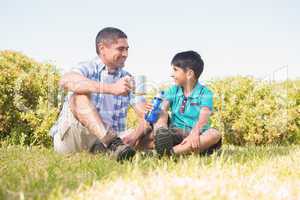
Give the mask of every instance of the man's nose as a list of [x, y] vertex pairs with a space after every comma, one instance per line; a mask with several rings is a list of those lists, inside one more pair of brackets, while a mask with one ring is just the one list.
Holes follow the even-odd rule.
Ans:
[[122, 50], [122, 56], [124, 57], [128, 57], [128, 50], [124, 50], [123, 52]]

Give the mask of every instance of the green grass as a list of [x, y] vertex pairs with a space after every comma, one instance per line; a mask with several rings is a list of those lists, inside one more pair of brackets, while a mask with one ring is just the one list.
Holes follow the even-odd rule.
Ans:
[[244, 147], [224, 146], [221, 154], [208, 157], [201, 157], [194, 155], [173, 159], [149, 157], [138, 154], [132, 162], [125, 162], [121, 164], [104, 156], [85, 153], [63, 156], [57, 154], [51, 149], [35, 147], [11, 146], [1, 146], [0, 151], [0, 199], [130, 199], [300, 199], [300, 146], [288, 146]]

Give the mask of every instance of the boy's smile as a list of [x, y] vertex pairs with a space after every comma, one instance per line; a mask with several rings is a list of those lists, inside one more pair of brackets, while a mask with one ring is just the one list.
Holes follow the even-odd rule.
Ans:
[[172, 65], [172, 72], [171, 77], [174, 79], [175, 83], [176, 84], [181, 85], [185, 85], [187, 81], [187, 78], [186, 73], [183, 69], [176, 66]]

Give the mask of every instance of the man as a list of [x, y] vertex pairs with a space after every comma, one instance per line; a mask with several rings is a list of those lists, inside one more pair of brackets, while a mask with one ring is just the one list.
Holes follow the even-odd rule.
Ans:
[[[125, 129], [125, 122], [128, 108], [130, 104], [143, 122], [143, 112], [142, 110], [144, 102], [135, 102], [132, 92], [131, 76], [127, 71], [123, 70], [124, 64], [128, 55], [128, 45], [126, 33], [116, 28], [108, 27], [103, 29], [97, 34], [96, 41], [96, 51], [98, 56], [90, 62], [82, 63], [77, 67], [73, 68], [70, 72], [65, 74], [61, 79], [60, 84], [68, 93], [58, 120], [52, 128], [50, 132], [53, 138], [55, 151], [63, 154], [68, 153], [77, 152], [85, 150], [91, 152], [111, 152], [115, 156], [117, 160], [129, 159], [135, 155], [135, 150], [131, 147], [123, 143], [119, 136]], [[138, 128], [132, 131], [127, 141], [144, 131], [143, 124], [141, 122]]]

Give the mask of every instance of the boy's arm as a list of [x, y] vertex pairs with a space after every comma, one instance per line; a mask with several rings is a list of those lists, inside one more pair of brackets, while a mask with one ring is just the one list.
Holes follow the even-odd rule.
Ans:
[[[123, 141], [127, 144], [129, 144], [133, 146], [139, 138], [140, 138], [146, 133], [152, 129], [152, 128], [148, 122], [144, 119], [145, 112], [146, 112], [153, 106], [144, 102], [142, 103], [139, 103], [134, 106], [133, 107], [133, 108], [139, 119], [138, 121], [138, 125], [131, 134], [129, 134], [123, 138]], [[169, 108], [169, 102], [167, 101], [163, 101], [161, 114], [157, 122], [154, 126], [154, 130], [156, 128], [163, 127], [167, 127], [168, 118], [168, 114], [167, 112]]]
[[154, 129], [160, 128], [161, 127], [167, 128], [168, 126], [168, 112], [170, 105], [169, 101], [165, 100], [164, 100], [162, 104], [162, 107], [161, 112], [159, 118], [155, 124], [154, 125]]
[[208, 123], [209, 116], [211, 115], [211, 109], [210, 111], [209, 107], [202, 107], [200, 113], [198, 120], [196, 124], [193, 128], [190, 133], [191, 137], [190, 136], [191, 140], [192, 148], [195, 149], [195, 150], [200, 148], [200, 131], [203, 127], [205, 125]]
[[198, 131], [198, 135], [199, 133], [199, 132], [203, 127], [205, 125], [208, 123], [209, 117], [211, 115], [211, 111], [208, 107], [205, 107], [201, 108], [200, 114], [198, 120], [196, 124], [193, 128], [191, 132], [191, 133], [197, 131]]

